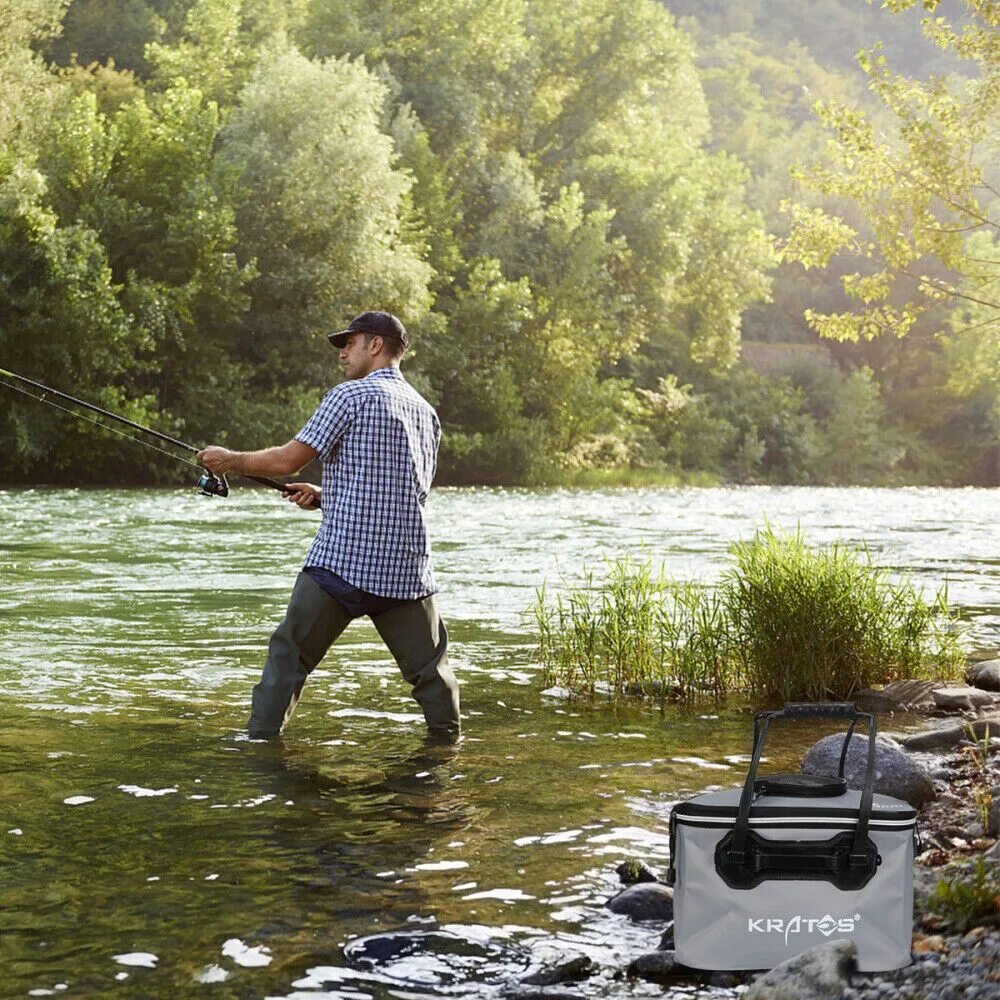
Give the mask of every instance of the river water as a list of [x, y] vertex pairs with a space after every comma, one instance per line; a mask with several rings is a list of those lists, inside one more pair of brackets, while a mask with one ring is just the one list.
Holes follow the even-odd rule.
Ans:
[[[574, 491], [438, 490], [430, 507], [442, 606], [452, 638], [452, 663], [461, 682], [466, 738], [457, 749], [425, 747], [421, 717], [368, 621], [355, 623], [311, 679], [296, 715], [280, 744], [249, 743], [241, 733], [268, 636], [281, 615], [316, 520], [269, 493], [237, 489], [226, 502], [176, 490], [12, 490], [0, 491], [0, 995], [339, 998], [494, 997], [527, 969], [552, 958], [587, 953], [603, 971], [572, 990], [585, 997], [664, 996], [663, 988], [613, 977], [631, 958], [656, 946], [662, 927], [631, 925], [601, 905], [618, 888], [613, 866], [629, 855], [664, 871], [670, 805], [707, 788], [740, 783], [749, 747], [749, 706], [734, 703], [683, 710], [565, 703], [542, 696], [526, 612], [541, 581], [573, 580], [618, 554], [651, 559], [678, 578], [712, 580], [725, 564], [726, 545], [764, 525], [802, 529], [812, 542], [866, 543], [876, 559], [932, 590], [944, 583], [970, 625], [969, 643], [978, 652], [1000, 648], [1000, 531], [995, 491], [743, 488]], [[791, 731], [770, 753], [775, 765], [793, 766], [824, 727]], [[897, 716], [895, 730], [918, 724]]]

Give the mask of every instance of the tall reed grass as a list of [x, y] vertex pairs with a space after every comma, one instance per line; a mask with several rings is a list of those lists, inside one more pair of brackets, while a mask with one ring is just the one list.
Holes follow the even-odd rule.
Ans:
[[682, 701], [744, 693], [757, 705], [848, 697], [853, 691], [905, 677], [957, 678], [965, 659], [956, 612], [948, 607], [946, 587], [928, 601], [908, 577], [894, 580], [867, 552], [837, 545], [811, 550], [800, 533], [778, 535], [769, 526], [730, 548], [727, 568], [714, 587], [672, 580], [649, 565], [626, 559], [613, 562], [598, 585], [591, 570], [581, 585], [562, 589], [550, 600], [545, 585], [537, 591], [533, 610], [544, 683], [594, 698], [597, 693]]

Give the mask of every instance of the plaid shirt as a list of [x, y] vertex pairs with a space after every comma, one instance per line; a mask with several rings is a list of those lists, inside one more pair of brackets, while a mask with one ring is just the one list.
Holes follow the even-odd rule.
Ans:
[[330, 390], [296, 439], [315, 449], [322, 460], [322, 522], [303, 565], [328, 568], [358, 588], [377, 595], [401, 599], [418, 599], [436, 591], [423, 509], [435, 471], [441, 425], [433, 408], [406, 382], [396, 366], [377, 369], [364, 378], [345, 382]]

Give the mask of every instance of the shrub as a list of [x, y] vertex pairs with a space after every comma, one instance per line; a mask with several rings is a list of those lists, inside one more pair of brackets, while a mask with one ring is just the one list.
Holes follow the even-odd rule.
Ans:
[[732, 649], [744, 668], [749, 693], [756, 703], [769, 704], [795, 699], [816, 700], [845, 696], [858, 689], [888, 683], [898, 678], [953, 674], [964, 660], [944, 588], [928, 603], [907, 577], [894, 582], [885, 568], [875, 565], [867, 549], [856, 551], [839, 544], [816, 550], [809, 549], [800, 531], [792, 535], [775, 534], [769, 526], [748, 541], [735, 543], [730, 550], [732, 565], [722, 578], [720, 587]]
[[843, 699], [856, 690], [904, 677], [955, 676], [965, 659], [954, 614], [949, 610], [945, 588], [928, 603], [908, 579], [893, 582], [885, 569], [874, 565], [867, 550], [857, 552], [840, 545], [812, 551], [799, 533], [778, 536], [769, 527], [729, 549], [730, 566], [715, 586], [679, 582], [629, 559], [612, 562], [600, 589], [589, 572], [582, 586], [563, 589], [550, 604], [543, 585], [533, 606], [544, 683], [593, 697], [597, 693], [682, 700], [740, 692], [762, 706], [792, 700]]
[[964, 933], [976, 926], [1000, 923], [1000, 874], [995, 866], [988, 865], [983, 857], [979, 857], [971, 871], [957, 876], [949, 880], [940, 880], [929, 902], [930, 908], [941, 915], [945, 921], [955, 933]]

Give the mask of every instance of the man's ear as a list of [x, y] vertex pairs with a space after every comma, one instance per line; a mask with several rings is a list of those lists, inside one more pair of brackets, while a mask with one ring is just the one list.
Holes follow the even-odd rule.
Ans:
[[375, 335], [369, 343], [369, 348], [371, 356], [377, 356], [382, 350], [384, 346], [384, 339], [379, 335]]

